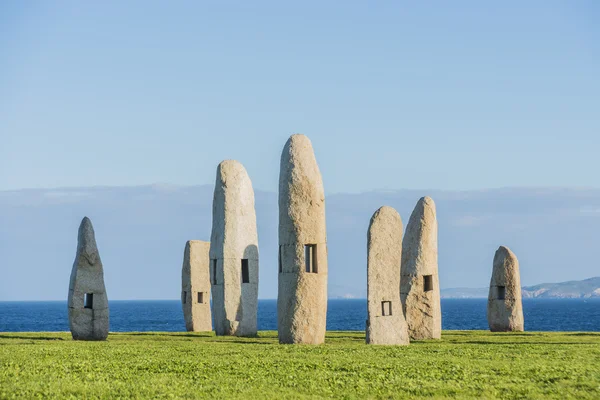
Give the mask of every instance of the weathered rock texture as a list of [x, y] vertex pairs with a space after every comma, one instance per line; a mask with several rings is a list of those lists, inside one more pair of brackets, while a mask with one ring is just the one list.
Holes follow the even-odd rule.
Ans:
[[210, 306], [211, 286], [209, 266], [209, 255], [210, 243], [197, 240], [191, 240], [186, 243], [182, 271], [182, 307], [187, 331], [212, 331], [212, 326], [211, 311]]
[[103, 267], [96, 244], [94, 230], [90, 219], [84, 217], [79, 227], [77, 252], [71, 272], [68, 299], [68, 309], [70, 329], [74, 340], [105, 340], [109, 332], [109, 313], [107, 296], [104, 281]]
[[254, 193], [251, 181], [244, 167], [239, 162], [232, 160], [225, 160], [218, 166], [213, 203], [213, 217], [210, 250], [210, 272], [212, 287], [214, 327], [217, 335], [255, 336], [257, 332], [257, 318], [259, 263], [258, 242], [255, 208]]
[[425, 197], [419, 200], [409, 220], [403, 241], [400, 293], [410, 337], [415, 340], [430, 339], [441, 339], [441, 312], [438, 267], [438, 230], [435, 204], [431, 198]]
[[314, 154], [311, 142], [306, 136], [297, 134], [291, 136], [284, 147], [281, 158], [279, 184], [279, 268], [278, 291], [278, 333], [280, 343], [322, 344], [325, 338], [327, 305], [327, 277], [328, 273], [324, 190], [321, 175]]
[[385, 206], [377, 210], [371, 219], [367, 237], [367, 249], [368, 253], [367, 270], [367, 282], [368, 316], [366, 330], [366, 344], [399, 345], [409, 345], [409, 338], [407, 326], [403, 313], [399, 293], [403, 227], [400, 215], [393, 208]]
[[493, 262], [493, 268], [488, 299], [487, 315], [489, 327], [492, 332], [523, 331], [524, 327], [519, 266], [519, 263], [514, 253], [506, 247], [502, 246], [496, 251]]

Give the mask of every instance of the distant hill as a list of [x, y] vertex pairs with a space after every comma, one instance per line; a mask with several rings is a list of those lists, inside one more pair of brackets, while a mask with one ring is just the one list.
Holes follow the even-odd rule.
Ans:
[[[585, 298], [600, 297], [600, 277], [595, 277], [579, 281], [572, 281], [557, 283], [545, 283], [521, 288], [523, 298]], [[487, 298], [488, 294], [488, 288], [450, 288], [441, 290], [441, 294], [442, 298]]]
[[523, 297], [544, 298], [581, 298], [600, 297], [600, 276], [579, 281], [571, 281], [559, 283], [546, 283], [533, 286], [525, 287], [522, 290]]

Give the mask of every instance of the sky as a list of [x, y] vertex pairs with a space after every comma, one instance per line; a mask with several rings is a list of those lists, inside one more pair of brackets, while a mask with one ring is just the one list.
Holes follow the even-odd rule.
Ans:
[[333, 2], [314, 1], [292, 2], [271, 1], [171, 2], [143, 0], [90, 2], [70, 1], [43, 2], [29, 1], [0, 2], [0, 190], [107, 185], [139, 185], [157, 183], [189, 185], [214, 183], [216, 166], [222, 159], [237, 159], [245, 165], [257, 190], [277, 190], [280, 152], [290, 134], [300, 132], [312, 139], [328, 193], [427, 188], [461, 190], [514, 186], [566, 186], [600, 187], [600, 3], [595, 0], [567, 1], [442, 2], [356, 1]]

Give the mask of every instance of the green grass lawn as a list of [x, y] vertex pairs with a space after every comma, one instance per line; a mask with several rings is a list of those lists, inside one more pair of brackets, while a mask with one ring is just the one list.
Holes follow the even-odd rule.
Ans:
[[443, 340], [415, 342], [406, 347], [370, 346], [364, 345], [364, 332], [328, 332], [326, 345], [319, 346], [278, 345], [276, 332], [261, 332], [257, 338], [216, 337], [212, 334], [162, 333], [113, 333], [106, 342], [74, 342], [68, 333], [0, 333], [0, 398], [170, 398], [309, 398], [330, 397], [353, 398], [414, 398], [425, 397], [448, 398], [579, 398], [600, 399], [600, 333], [527, 333], [493, 334], [481, 331], [444, 331]]

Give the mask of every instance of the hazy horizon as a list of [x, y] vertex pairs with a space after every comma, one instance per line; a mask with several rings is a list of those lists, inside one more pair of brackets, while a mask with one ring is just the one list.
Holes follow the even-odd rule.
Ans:
[[[5, 277], [0, 282], [0, 300], [60, 300], [67, 297], [68, 279], [75, 252], [77, 228], [84, 215], [92, 218], [104, 267], [109, 298], [126, 300], [175, 299], [179, 297], [183, 248], [187, 239], [209, 240], [211, 227], [213, 184], [191, 186], [153, 185], [115, 187], [36, 189], [0, 191], [0, 265]], [[475, 191], [421, 190], [372, 191], [351, 194], [345, 193], [326, 196], [330, 274], [329, 279], [330, 298], [347, 297], [361, 298], [366, 296], [366, 234], [370, 216], [380, 205], [391, 205], [399, 211], [405, 226], [417, 200], [424, 195], [432, 196], [437, 204], [439, 225], [440, 281], [442, 289], [465, 287], [472, 288], [488, 287], [493, 255], [499, 245], [508, 245], [519, 256], [523, 286], [584, 279], [596, 276], [598, 268], [595, 262], [596, 233], [600, 225], [600, 189], [538, 188], [479, 189]], [[277, 283], [276, 262], [278, 210], [276, 192], [255, 190], [259, 234], [260, 268], [259, 298], [276, 299]], [[18, 282], [27, 282], [25, 296]]]

